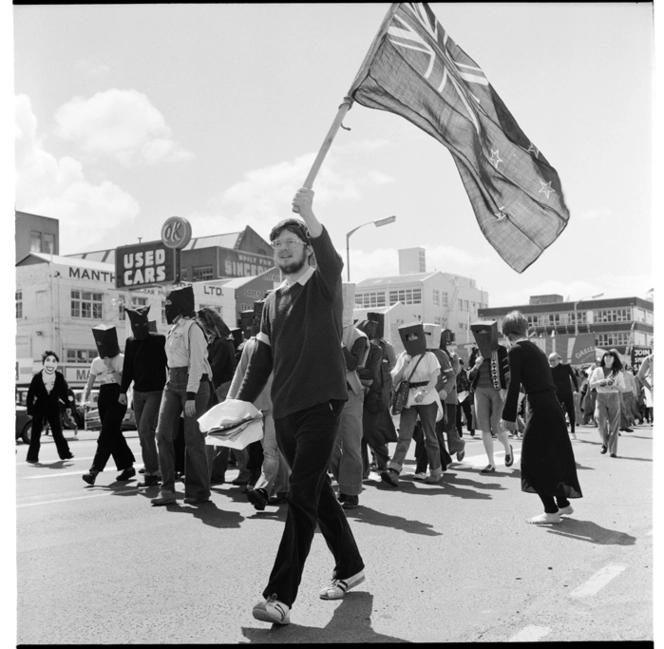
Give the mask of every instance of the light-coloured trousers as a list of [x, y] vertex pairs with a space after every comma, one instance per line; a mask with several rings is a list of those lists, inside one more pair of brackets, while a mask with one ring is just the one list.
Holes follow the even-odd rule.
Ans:
[[260, 488], [265, 490], [270, 498], [276, 493], [284, 493], [288, 491], [288, 481], [290, 474], [290, 470], [286, 462], [278, 448], [276, 437], [276, 432], [273, 417], [271, 413], [264, 413], [264, 436], [262, 440], [263, 451], [264, 457], [261, 469], [261, 474], [254, 487], [256, 489]]
[[608, 393], [599, 393], [598, 391], [596, 410], [598, 414], [598, 423], [600, 436], [603, 444], [607, 447], [610, 454], [617, 454], [617, 449], [621, 416], [620, 401], [620, 394], [616, 392]]
[[352, 389], [348, 389], [349, 398], [345, 403], [342, 411], [338, 430], [330, 461], [330, 471], [339, 484], [339, 491], [344, 494], [354, 496], [360, 494], [362, 490], [363, 468], [361, 445], [363, 431], [362, 424], [364, 393], [355, 394]]

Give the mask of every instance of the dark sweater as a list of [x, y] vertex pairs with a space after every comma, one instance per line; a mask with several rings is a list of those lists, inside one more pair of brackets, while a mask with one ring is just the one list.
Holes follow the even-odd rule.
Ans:
[[62, 373], [56, 370], [54, 385], [50, 393], [46, 389], [43, 382], [41, 371], [34, 375], [31, 381], [26, 399], [27, 414], [32, 416], [41, 415], [48, 413], [57, 413], [63, 403], [67, 408], [74, 409], [75, 405], [71, 400], [68, 391], [68, 385]]
[[121, 386], [121, 393], [126, 393], [133, 381], [135, 391], [146, 392], [163, 390], [167, 376], [167, 359], [165, 349], [166, 339], [164, 335], [150, 332], [149, 336], [143, 340], [139, 340], [132, 336], [127, 339], [125, 347]]
[[561, 395], [571, 395], [572, 391], [570, 382], [570, 378], [574, 386], [574, 392], [579, 390], [577, 378], [569, 364], [560, 363], [555, 367], [550, 367], [557, 393]]
[[208, 344], [208, 359], [212, 372], [212, 381], [215, 389], [224, 383], [232, 381], [237, 363], [235, 356], [235, 347], [231, 340], [216, 337]]
[[253, 402], [261, 392], [272, 370], [274, 374], [271, 393], [274, 419], [280, 418], [332, 399], [347, 400], [346, 371], [344, 356], [341, 349], [342, 335], [342, 302], [341, 277], [343, 262], [333, 245], [325, 228], [320, 236], [311, 240], [318, 266], [303, 286], [299, 281], [290, 286], [281, 285], [267, 297], [264, 307], [257, 347], [250, 360], [243, 382], [237, 395], [237, 399]]
[[509, 385], [503, 409], [502, 418], [509, 422], [515, 422], [518, 405], [519, 385], [523, 385], [526, 395], [538, 393], [551, 392], [552, 397], [555, 401], [555, 387], [546, 354], [532, 342], [524, 340], [518, 342], [509, 349], [508, 356], [510, 378]]

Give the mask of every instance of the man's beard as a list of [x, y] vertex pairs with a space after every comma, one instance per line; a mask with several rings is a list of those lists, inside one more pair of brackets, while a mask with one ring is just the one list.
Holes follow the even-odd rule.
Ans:
[[281, 271], [286, 274], [292, 274], [300, 271], [303, 267], [306, 261], [306, 257], [304, 255], [299, 259], [294, 257], [288, 258], [279, 258], [277, 264]]

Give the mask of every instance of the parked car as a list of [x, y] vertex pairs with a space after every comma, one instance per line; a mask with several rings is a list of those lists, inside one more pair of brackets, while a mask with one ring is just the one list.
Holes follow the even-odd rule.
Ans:
[[[95, 405], [85, 406], [85, 413], [84, 417], [86, 430], [100, 430], [101, 424], [97, 404], [100, 391], [92, 389], [89, 402]], [[133, 407], [133, 394], [131, 389], [127, 395], [129, 404], [121, 425], [122, 430], [136, 430], [136, 422]], [[79, 394], [76, 394], [77, 402], [79, 404], [82, 396], [82, 389]]]
[[16, 403], [16, 413], [15, 440], [18, 441], [20, 440], [29, 445], [31, 437], [32, 417], [27, 414], [27, 408], [23, 405]]

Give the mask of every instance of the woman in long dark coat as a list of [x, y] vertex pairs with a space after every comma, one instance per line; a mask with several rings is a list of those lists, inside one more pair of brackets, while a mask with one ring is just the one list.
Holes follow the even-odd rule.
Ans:
[[573, 509], [568, 499], [582, 497], [573, 450], [567, 429], [564, 413], [556, 397], [556, 391], [547, 357], [541, 349], [527, 339], [528, 322], [519, 311], [512, 311], [505, 318], [502, 325], [503, 334], [508, 337], [511, 345], [508, 353], [510, 380], [502, 417], [506, 427], [515, 430], [520, 383], [524, 387], [530, 407], [530, 415], [527, 422], [522, 446], [521, 461], [521, 491], [538, 494], [544, 506], [544, 513], [530, 518], [527, 522], [533, 524], [554, 524], [562, 522], [561, 516], [573, 514]]
[[61, 405], [65, 405], [69, 413], [73, 410], [74, 406], [69, 397], [67, 382], [62, 374], [56, 370], [59, 360], [55, 352], [45, 351], [42, 357], [43, 370], [34, 375], [28, 390], [26, 405], [28, 414], [32, 416], [31, 440], [27, 455], [26, 461], [31, 464], [37, 464], [39, 460], [40, 438], [44, 423], [48, 420], [59, 457], [63, 460], [74, 458], [63, 435], [60, 416]]

